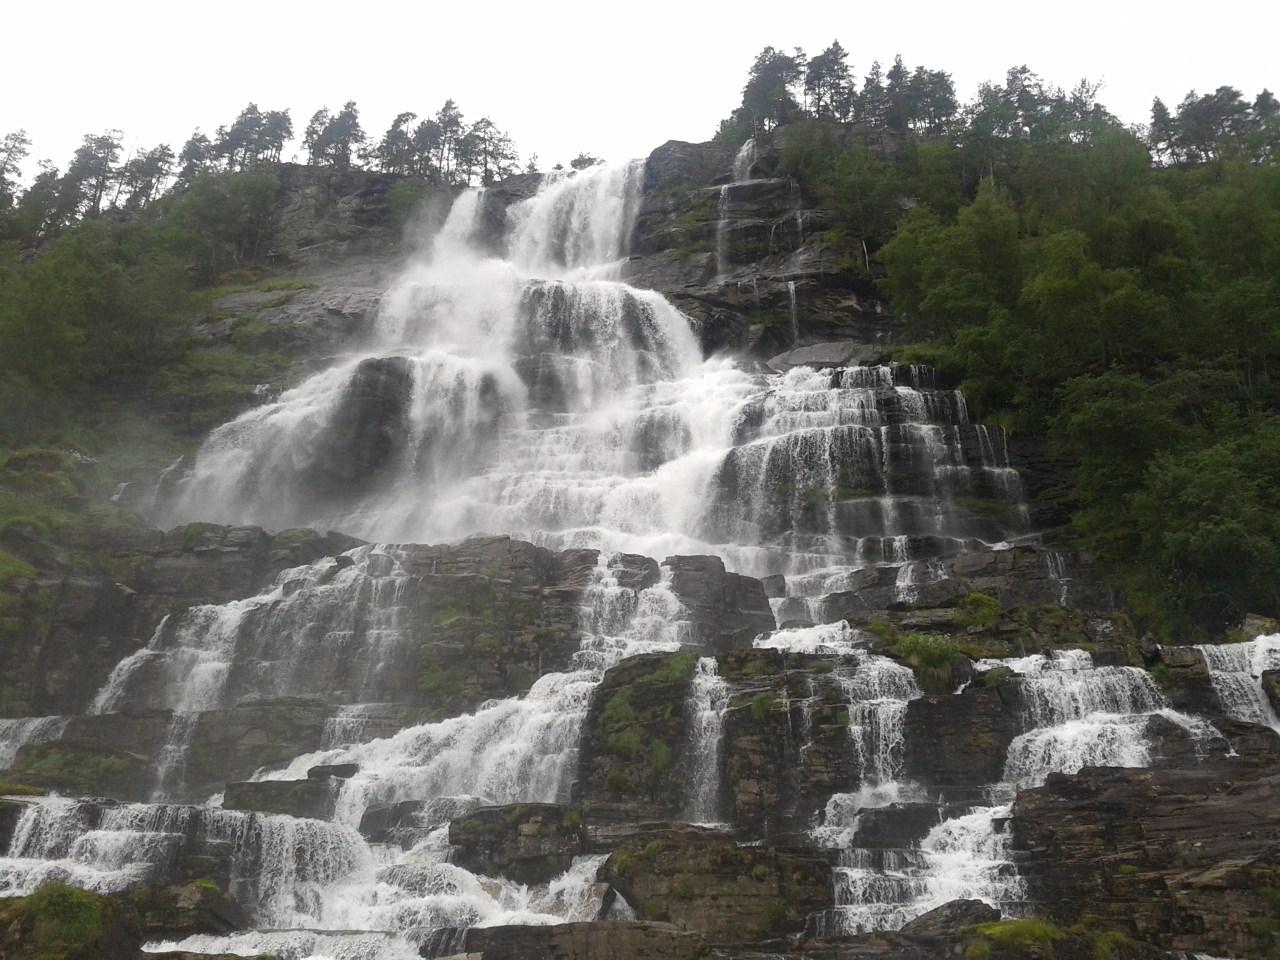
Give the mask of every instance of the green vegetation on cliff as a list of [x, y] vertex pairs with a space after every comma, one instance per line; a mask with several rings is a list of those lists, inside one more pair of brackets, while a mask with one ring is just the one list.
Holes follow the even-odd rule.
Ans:
[[838, 44], [812, 59], [767, 48], [753, 65], [740, 106], [718, 136], [735, 143], [750, 135], [773, 142], [781, 172], [796, 179], [812, 203], [830, 210], [834, 222], [825, 236], [847, 268], [879, 283], [916, 342], [897, 358], [934, 364], [963, 387], [976, 416], [1018, 432], [1046, 433], [1076, 467], [1065, 483], [1075, 514], [1069, 535], [1107, 560], [1144, 626], [1167, 632], [1223, 628], [1249, 612], [1280, 613], [1280, 219], [1280, 102], [1266, 89], [1251, 100], [1226, 85], [1209, 94], [1190, 93], [1172, 112], [1156, 99], [1149, 128], [1127, 127], [1097, 100], [1098, 85], [1085, 82], [1064, 92], [1020, 66], [961, 106], [946, 73], [896, 62], [886, 75], [876, 63], [859, 87]]

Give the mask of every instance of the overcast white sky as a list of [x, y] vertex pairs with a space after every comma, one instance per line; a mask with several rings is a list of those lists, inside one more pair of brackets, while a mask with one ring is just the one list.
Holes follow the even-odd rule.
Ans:
[[614, 161], [643, 155], [666, 139], [705, 140], [737, 102], [748, 65], [762, 46], [801, 47], [814, 54], [839, 37], [859, 79], [874, 58], [886, 63], [899, 51], [907, 62], [951, 71], [962, 101], [985, 79], [999, 79], [1007, 67], [1024, 62], [1047, 79], [1068, 88], [1082, 76], [1105, 81], [1101, 100], [1126, 121], [1143, 122], [1154, 94], [1176, 103], [1188, 89], [1232, 84], [1251, 97], [1263, 86], [1280, 87], [1279, 2], [1224, 0], [1214, 3], [1073, 0], [1069, 2], [849, 2], [651, 0], [630, 4], [552, 0], [548, 2], [289, 2], [226, 0], [203, 4], [144, 0], [49, 3], [15, 0], [0, 18], [6, 40], [0, 62], [0, 132], [24, 127], [34, 141], [33, 154], [63, 165], [85, 132], [121, 128], [130, 146], [168, 142], [176, 150], [197, 125], [210, 133], [252, 99], [263, 109], [288, 107], [299, 132], [315, 109], [356, 99], [366, 131], [377, 137], [399, 110], [432, 113], [451, 95], [471, 120], [486, 114], [512, 134], [524, 158], [536, 152], [545, 168], [585, 150]]

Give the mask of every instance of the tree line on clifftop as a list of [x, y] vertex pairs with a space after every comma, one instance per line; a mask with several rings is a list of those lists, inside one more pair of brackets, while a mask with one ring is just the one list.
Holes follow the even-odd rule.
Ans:
[[[766, 47], [751, 65], [740, 102], [715, 135], [732, 147], [752, 137], [775, 148], [779, 173], [794, 178], [807, 202], [830, 211], [831, 225], [822, 236], [847, 271], [878, 287], [911, 334], [897, 358], [932, 363], [963, 385], [975, 415], [1019, 433], [1047, 435], [1069, 467], [1059, 483], [1073, 521], [1056, 536], [1096, 551], [1109, 563], [1141, 625], [1165, 633], [1221, 630], [1249, 611], [1280, 615], [1280, 389], [1280, 105], [1266, 89], [1251, 99], [1231, 87], [1187, 95], [1173, 110], [1155, 100], [1149, 125], [1125, 125], [1106, 109], [1093, 82], [1061, 90], [1020, 65], [961, 103], [947, 72], [932, 68], [873, 64], [858, 82], [839, 42], [814, 56]], [[107, 445], [104, 420], [191, 387], [253, 379], [239, 356], [193, 355], [189, 318], [212, 295], [262, 278], [281, 158], [295, 134], [288, 112], [249, 106], [210, 138], [196, 132], [176, 155], [164, 145], [125, 157], [119, 132], [87, 136], [63, 171], [46, 163], [24, 189], [17, 174], [31, 146], [20, 130], [0, 140], [0, 451], [35, 444]], [[331, 169], [366, 166], [406, 177], [405, 184], [491, 182], [518, 169], [511, 140], [486, 118], [467, 124], [453, 100], [431, 116], [400, 113], [376, 144], [363, 132], [355, 104], [317, 111], [300, 135], [309, 163]], [[10, 520], [0, 476], [0, 530]], [[422, 188], [412, 185], [399, 200], [411, 204]], [[583, 153], [570, 166], [597, 162]]]

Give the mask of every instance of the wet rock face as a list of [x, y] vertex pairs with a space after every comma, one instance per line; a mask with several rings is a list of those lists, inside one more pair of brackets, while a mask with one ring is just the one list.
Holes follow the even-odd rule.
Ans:
[[451, 861], [479, 874], [504, 877], [525, 884], [545, 883], [568, 870], [574, 856], [585, 852], [586, 834], [580, 809], [552, 804], [515, 804], [482, 808], [449, 824], [449, 843], [455, 848]]
[[0, 716], [66, 715], [85, 711], [116, 663], [148, 642], [163, 617], [194, 605], [242, 599], [264, 590], [282, 569], [311, 562], [358, 546], [360, 541], [338, 534], [295, 529], [271, 535], [260, 528], [192, 524], [165, 531], [138, 531], [103, 534], [77, 548], [92, 559], [93, 573], [72, 569], [28, 582], [11, 632], [0, 633]]
[[927, 696], [910, 701], [907, 706], [904, 724], [905, 777], [962, 800], [977, 797], [982, 786], [1001, 781], [1008, 746], [1023, 728], [1018, 716], [1016, 695], [1008, 688], [1014, 684], [1006, 680], [996, 688], [970, 684], [960, 695]]
[[730, 685], [731, 697], [724, 721], [722, 795], [723, 816], [743, 835], [769, 837], [806, 831], [832, 794], [855, 787], [846, 696], [832, 677], [830, 659], [755, 649], [722, 657], [720, 673]]
[[[771, 837], [803, 833], [833, 793], [855, 787], [846, 696], [833, 678], [831, 659], [769, 650], [745, 650], [718, 657], [718, 672], [728, 687], [718, 756], [716, 818], [730, 823], [742, 836]], [[596, 692], [584, 726], [577, 791], [589, 823], [633, 824], [649, 820], [680, 819], [688, 815], [694, 779], [689, 700], [696, 655], [687, 653], [632, 658], [610, 669]]]
[[1170, 949], [1222, 955], [1263, 956], [1275, 948], [1277, 912], [1274, 890], [1280, 886], [1280, 778], [1273, 758], [1225, 760], [1193, 768], [1133, 770], [1091, 769], [1074, 776], [1053, 775], [1043, 787], [1021, 793], [1015, 805], [1012, 832], [1021, 870], [1042, 913], [1061, 923], [1096, 923]]
[[765, 939], [801, 930], [809, 913], [829, 907], [832, 895], [830, 868], [823, 856], [811, 850], [736, 845], [723, 833], [698, 828], [674, 826], [635, 834], [616, 850], [602, 868], [601, 877], [615, 887], [642, 919], [667, 921], [682, 929], [698, 932], [712, 942], [737, 943]]
[[307, 471], [311, 485], [318, 494], [339, 497], [376, 485], [383, 471], [406, 455], [406, 444], [409, 434], [409, 409], [413, 388], [413, 369], [408, 357], [381, 357], [361, 361], [344, 389], [342, 398], [323, 436], [323, 442]]
[[667, 559], [664, 564], [671, 572], [671, 588], [687, 609], [695, 625], [698, 638], [707, 654], [717, 654], [750, 646], [752, 640], [759, 634], [774, 629], [774, 618], [762, 585], [759, 580], [726, 571], [722, 559], [709, 556], [675, 556]]
[[599, 960], [606, 957], [621, 960], [696, 960], [706, 955], [706, 943], [702, 937], [665, 923], [628, 922], [564, 923], [548, 926], [505, 926], [470, 929], [463, 935], [460, 952], [480, 960]]
[[233, 782], [227, 784], [224, 794], [223, 808], [270, 814], [285, 814], [301, 818], [328, 819], [332, 818], [336, 797], [336, 784], [328, 778], [320, 779], [309, 778], [302, 780], [272, 780]]
[[591, 704], [583, 726], [576, 789], [586, 817], [593, 822], [635, 823], [647, 820], [677, 819], [683, 806], [690, 771], [687, 766], [688, 719], [684, 708], [697, 659], [693, 651], [669, 655], [657, 654], [632, 657], [611, 668], [592, 695]]
[[[127, 801], [147, 801], [157, 783], [156, 758], [160, 757], [171, 729], [172, 714], [167, 710], [71, 717], [60, 739], [20, 747], [8, 776], [14, 780], [68, 794], [109, 797]], [[318, 700], [287, 698], [262, 701], [201, 713], [192, 727], [186, 761], [165, 785], [168, 790], [190, 800], [202, 799], [221, 790], [228, 780], [247, 778], [261, 767], [280, 764], [319, 747], [330, 708]]]

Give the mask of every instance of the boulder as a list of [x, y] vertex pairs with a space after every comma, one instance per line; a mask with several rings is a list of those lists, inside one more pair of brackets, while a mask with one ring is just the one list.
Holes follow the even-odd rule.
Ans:
[[308, 779], [325, 780], [330, 778], [341, 779], [348, 779], [355, 776], [359, 771], [359, 765], [355, 763], [339, 763], [341, 764], [318, 765], [308, 769], [307, 774]]
[[299, 780], [266, 780], [228, 783], [224, 792], [223, 807], [227, 809], [250, 811], [269, 814], [284, 814], [296, 817], [327, 820], [332, 817], [336, 800], [336, 785], [328, 778], [310, 778]]
[[461, 936], [460, 953], [483, 960], [602, 960], [696, 960], [705, 956], [706, 944], [702, 937], [665, 923], [639, 922], [579, 922], [546, 926], [511, 925], [469, 929]]
[[615, 887], [642, 920], [665, 921], [719, 943], [740, 943], [777, 937], [802, 930], [808, 914], [832, 906], [831, 869], [824, 856], [812, 850], [735, 844], [722, 832], [673, 825], [639, 832], [614, 851], [601, 870], [601, 878]]
[[580, 738], [576, 797], [589, 821], [637, 822], [678, 817], [684, 805], [688, 772], [683, 765], [689, 735], [685, 706], [698, 657], [691, 650], [674, 654], [649, 654], [628, 658], [608, 670], [593, 693]]
[[1225, 956], [1261, 956], [1274, 947], [1275, 898], [1268, 892], [1280, 885], [1280, 777], [1273, 757], [1238, 757], [1186, 768], [1088, 769], [1074, 776], [1052, 775], [1044, 786], [1020, 793], [1013, 810], [1012, 843], [1031, 898], [1055, 922], [1115, 929], [1170, 950]]
[[1280, 670], [1265, 670], [1261, 676], [1263, 689], [1275, 713], [1280, 716]]
[[1005, 688], [1017, 680], [1004, 680], [996, 688], [969, 684], [959, 695], [925, 696], [909, 701], [904, 720], [905, 778], [959, 801], [975, 796], [984, 785], [1001, 781], [1008, 745], [1022, 730], [1013, 693]]
[[128, 898], [137, 911], [145, 938], [149, 940], [176, 940], [197, 934], [224, 935], [249, 926], [249, 916], [224, 889], [210, 880], [202, 879], [174, 886], [146, 888], [129, 893]]
[[671, 571], [670, 587], [688, 611], [695, 626], [700, 643], [708, 653], [721, 653], [736, 649], [749, 648], [755, 636], [774, 629], [774, 619], [763, 586], [759, 580], [726, 571], [722, 559], [711, 556], [675, 556], [667, 559], [663, 565]]
[[449, 823], [449, 841], [454, 850], [451, 861], [479, 874], [504, 877], [520, 883], [535, 884], [548, 882], [568, 869], [575, 855], [585, 852], [587, 838], [580, 809], [544, 803], [523, 803], [481, 808]]
[[770, 369], [783, 373], [795, 366], [807, 366], [816, 368], [876, 365], [885, 362], [885, 351], [882, 345], [866, 344], [849, 341], [835, 341], [814, 344], [796, 348], [773, 357], [767, 363]]
[[953, 937], [968, 927], [1000, 920], [1000, 911], [979, 900], [962, 899], [950, 901], [910, 921], [901, 928], [901, 935], [916, 938], [942, 938]]
[[442, 797], [428, 801], [412, 800], [393, 803], [375, 803], [368, 806], [363, 813], [358, 829], [370, 842], [398, 844], [407, 850], [437, 827], [473, 812], [482, 805], [478, 797]]

